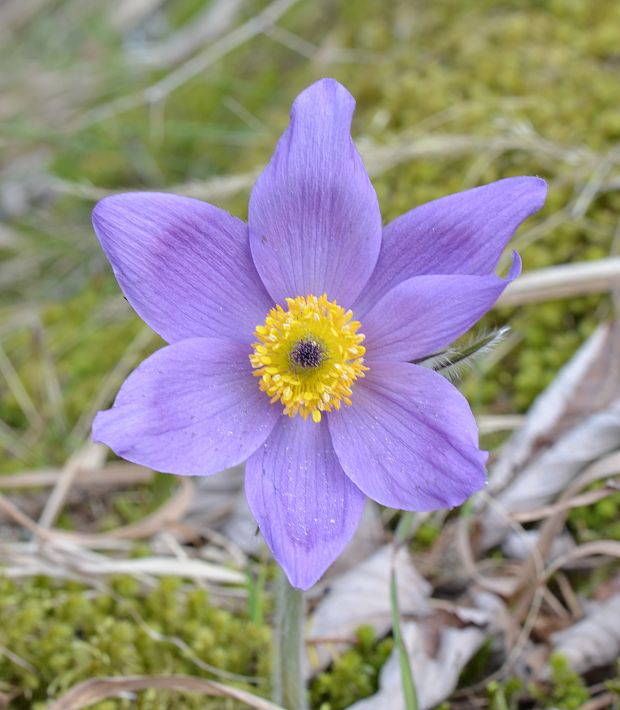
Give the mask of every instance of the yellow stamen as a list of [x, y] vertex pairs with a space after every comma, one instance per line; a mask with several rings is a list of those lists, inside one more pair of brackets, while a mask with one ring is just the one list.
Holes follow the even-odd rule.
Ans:
[[363, 363], [364, 348], [361, 344], [365, 336], [357, 332], [361, 323], [352, 320], [352, 311], [346, 311], [335, 302], [330, 302], [325, 294], [319, 297], [312, 295], [286, 299], [288, 311], [278, 305], [269, 312], [264, 324], [257, 326], [255, 334], [259, 342], [255, 343], [250, 358], [260, 389], [268, 395], [272, 403], [281, 401], [284, 413], [291, 417], [300, 414], [305, 420], [310, 416], [315, 423], [320, 423], [322, 413], [340, 409], [341, 401], [351, 405], [352, 383], [368, 369]]

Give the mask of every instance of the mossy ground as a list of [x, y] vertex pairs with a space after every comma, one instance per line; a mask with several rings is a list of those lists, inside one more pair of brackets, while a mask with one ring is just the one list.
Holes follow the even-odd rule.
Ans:
[[[78, 583], [58, 584], [42, 578], [18, 583], [0, 579], [0, 618], [3, 644], [14, 656], [0, 655], [0, 691], [10, 694], [20, 689], [11, 707], [28, 710], [44, 707], [45, 700], [62, 693], [81, 680], [105, 676], [185, 674], [213, 678], [214, 674], [206, 668], [207, 664], [223, 672], [247, 677], [247, 681], [231, 680], [225, 675], [220, 679], [263, 695], [268, 692], [270, 632], [267, 626], [255, 624], [243, 614], [227, 612], [210, 602], [207, 592], [189, 586], [174, 578], [163, 578], [156, 587], [145, 590], [130, 576], [110, 580], [109, 591], [96, 592]], [[144, 691], [136, 699], [105, 701], [93, 706], [100, 710], [161, 710], [180, 706], [178, 694]], [[184, 708], [240, 708], [241, 704], [217, 698], [210, 701], [189, 695], [182, 700]]]
[[[8, 211], [5, 221], [15, 239], [0, 243], [0, 256], [6, 267], [0, 289], [1, 343], [32, 406], [8, 383], [0, 383], [0, 471], [9, 472], [61, 464], [89, 433], [85, 419], [118, 361], [128, 356], [127, 369], [160, 343], [155, 339], [139, 341], [142, 325], [124, 304], [88, 223], [92, 201], [80, 195], [80, 186], [110, 189], [165, 189], [177, 184], [242, 173], [265, 163], [286, 120], [291, 99], [309, 82], [328, 74], [344, 82], [358, 100], [354, 131], [362, 144], [402, 147], [425, 136], [465, 136], [460, 149], [440, 148], [397, 164], [373, 178], [386, 221], [426, 200], [508, 175], [538, 174], [550, 181], [548, 203], [515, 240], [527, 269], [606, 256], [613, 250], [620, 206], [620, 193], [603, 189], [583, 211], [575, 201], [589, 181], [613, 174], [620, 131], [619, 35], [620, 4], [614, 0], [413, 1], [405, 0], [299, 0], [279, 23], [289, 41], [261, 35], [245, 43], [167, 97], [165, 104], [116, 112], [104, 121], [86, 121], [90, 107], [142, 89], [165, 75], [166, 70], [149, 70], [127, 59], [127, 50], [161, 31], [170, 32], [198, 15], [207, 3], [196, 0], [172, 0], [164, 5], [158, 22], [125, 35], [113, 26], [104, 4], [82, 4], [80, 12], [68, 18], [69, 2], [51, 3], [0, 48], [0, 63], [15, 70], [13, 94], [24, 101], [0, 125], [8, 166], [26, 155], [41, 156], [43, 174], [66, 181], [64, 191], [46, 190], [24, 210]], [[34, 673], [0, 655], [0, 690], [22, 689], [14, 707], [32, 707], [72, 684], [97, 673], [134, 673], [156, 671], [197, 672], [176, 648], [152, 640], [123, 609], [128, 606], [164, 633], [179, 634], [204, 660], [239, 673], [258, 675], [265, 692], [267, 627], [249, 627], [241, 616], [216, 609], [207, 600], [168, 581], [146, 595], [133, 588], [123, 592], [124, 599], [40, 579], [32, 582], [3, 582], [0, 598], [2, 645], [35, 667]], [[493, 312], [487, 324], [511, 323], [517, 344], [496, 366], [471, 373], [462, 386], [478, 412], [523, 412], [611, 308], [606, 297], [593, 296]], [[361, 643], [315, 684], [312, 695], [320, 707], [334, 710], [373, 690], [385, 646]], [[63, 121], [46, 104], [28, 100], [28, 71], [64, 77], [68, 105], [80, 80], [79, 67], [88, 74], [81, 106]], [[617, 529], [617, 498], [571, 515], [571, 524], [583, 541]], [[104, 525], [130, 520], [137, 506], [154, 506], [148, 490], [116, 503]], [[244, 218], [247, 207], [247, 191], [218, 197], [220, 205]], [[144, 694], [136, 708], [176, 707], [174, 700]], [[244, 5], [242, 20], [257, 14], [267, 3], [252, 0]], [[148, 600], [166, 594], [165, 614]], [[99, 710], [124, 707], [123, 700], [99, 704]]]

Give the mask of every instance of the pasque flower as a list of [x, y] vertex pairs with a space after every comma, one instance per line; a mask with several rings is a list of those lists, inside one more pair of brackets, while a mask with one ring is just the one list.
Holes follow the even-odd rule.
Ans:
[[252, 192], [247, 224], [211, 204], [171, 194], [133, 193], [110, 196], [95, 205], [93, 224], [123, 292], [140, 317], [169, 343], [138, 366], [123, 384], [112, 408], [97, 415], [92, 434], [123, 458], [171, 474], [207, 476], [247, 460], [245, 489], [249, 505], [273, 554], [293, 585], [304, 589], [314, 584], [352, 538], [367, 498], [397, 509], [425, 511], [458, 505], [484, 485], [486, 453], [479, 449], [476, 423], [465, 399], [444, 377], [414, 362], [438, 351], [467, 331], [493, 304], [521, 266], [516, 254], [507, 280], [494, 274], [502, 251], [518, 225], [544, 204], [545, 182], [535, 177], [512, 177], [421, 205], [383, 227], [376, 195], [349, 133], [355, 102], [346, 89], [333, 79], [322, 79], [302, 92], [293, 103], [290, 124]]

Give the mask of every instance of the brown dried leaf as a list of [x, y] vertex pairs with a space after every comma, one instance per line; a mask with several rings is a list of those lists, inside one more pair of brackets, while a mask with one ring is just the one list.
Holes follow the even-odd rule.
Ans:
[[[479, 623], [487, 620], [480, 610], [463, 609], [457, 614], [438, 613], [426, 620], [402, 623], [402, 634], [409, 655], [413, 677], [416, 687], [420, 710], [430, 710], [450, 695], [456, 687], [462, 669], [481, 646], [487, 635], [487, 631], [479, 627]], [[398, 652], [395, 648], [381, 672], [379, 693], [351, 705], [348, 710], [375, 710], [382, 708], [393, 710], [405, 710]], [[471, 611], [476, 621], [472, 624], [466, 623]]]
[[510, 527], [505, 513], [527, 511], [546, 505], [571, 483], [587, 465], [616, 449], [620, 443], [620, 368], [617, 361], [618, 341], [620, 330], [615, 326], [601, 326], [560, 373], [554, 382], [539, 398], [528, 415], [523, 429], [511, 438], [490, 473], [490, 491], [495, 494], [495, 505], [485, 511], [482, 520], [482, 547], [487, 548], [500, 542]]
[[[530, 409], [521, 428], [510, 438], [502, 448], [499, 458], [491, 468], [489, 474], [489, 492], [494, 495], [506, 487], [537, 452], [549, 446], [558, 435], [560, 426], [567, 428], [566, 413], [572, 409], [571, 423], [580, 418], [577, 406], [571, 405], [580, 386], [589, 376], [593, 376], [596, 368], [604, 353], [609, 347], [612, 329], [610, 325], [604, 324], [597, 329], [558, 374], [556, 378], [536, 400]], [[587, 405], [581, 404], [581, 416], [591, 411]], [[555, 431], [555, 437], [550, 436]]]
[[[392, 546], [386, 545], [360, 564], [334, 580], [331, 584], [328, 593], [320, 603], [310, 619], [308, 637], [311, 644], [311, 663], [313, 673], [328, 665], [334, 655], [353, 643], [356, 629], [362, 625], [372, 625], [379, 635], [384, 635], [391, 627], [390, 580], [394, 551]], [[428, 598], [431, 589], [429, 584], [417, 571], [407, 550], [401, 547], [396, 554], [394, 562], [397, 573], [399, 603], [401, 615], [426, 616], [429, 612]]]
[[[572, 668], [579, 673], [584, 673], [595, 667], [605, 666], [616, 662], [620, 655], [620, 594], [605, 601], [599, 602], [590, 602], [585, 605], [586, 616], [574, 625], [552, 635], [553, 650], [560, 653], [567, 658]], [[548, 668], [545, 675], [549, 674]]]

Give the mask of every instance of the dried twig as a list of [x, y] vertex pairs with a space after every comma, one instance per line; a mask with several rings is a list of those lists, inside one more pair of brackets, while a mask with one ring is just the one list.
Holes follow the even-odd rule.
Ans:
[[498, 301], [498, 306], [513, 306], [528, 303], [539, 302], [588, 294], [610, 291], [620, 283], [620, 257], [610, 257], [602, 260], [581, 263], [560, 265], [534, 271], [525, 274], [508, 286]]
[[105, 447], [88, 441], [83, 447], [72, 455], [67, 462], [50, 495], [47, 500], [38, 522], [41, 528], [49, 529], [54, 523], [61, 511], [67, 496], [80, 469], [86, 469], [100, 467], [105, 457]]
[[284, 710], [282, 707], [248, 692], [213, 681], [189, 676], [127, 676], [115, 678], [103, 678], [86, 681], [76, 686], [60, 698], [48, 706], [48, 710], [80, 710], [106, 698], [117, 697], [122, 694], [134, 693], [149, 689], [198, 693], [211, 696], [232, 698], [244, 703], [249, 707], [259, 710]]

